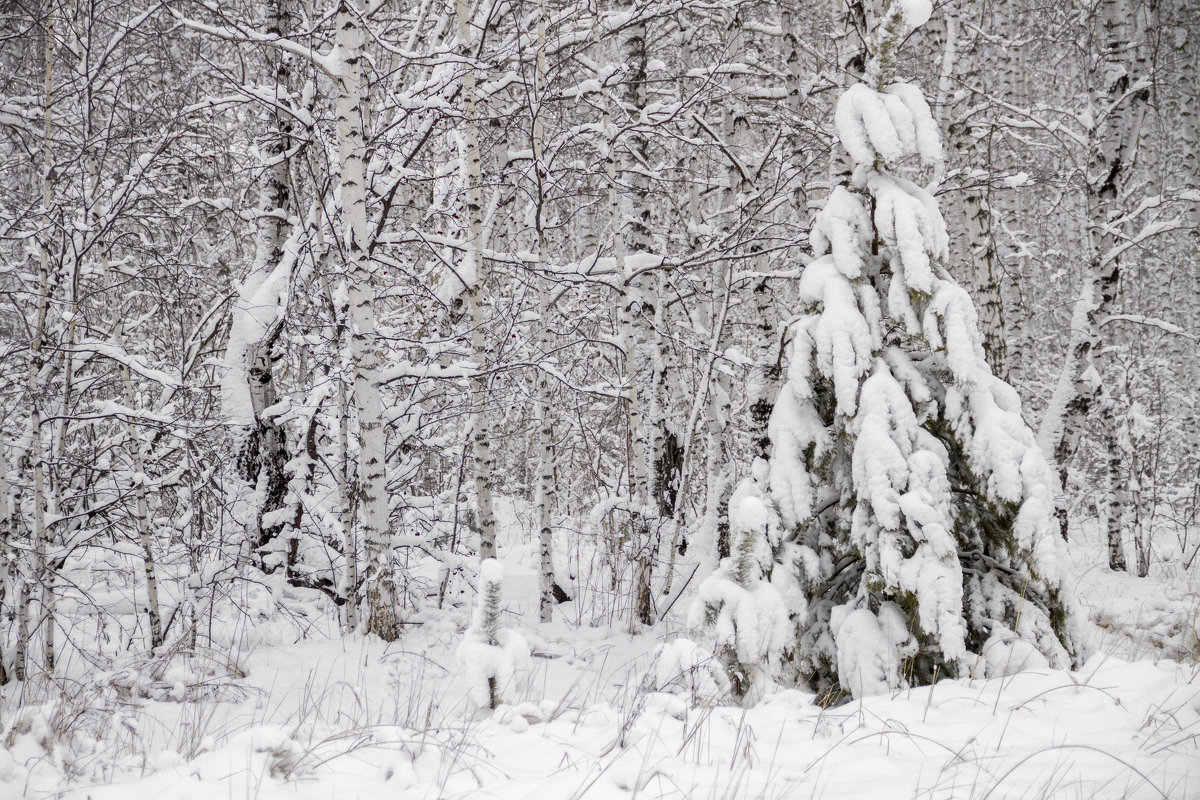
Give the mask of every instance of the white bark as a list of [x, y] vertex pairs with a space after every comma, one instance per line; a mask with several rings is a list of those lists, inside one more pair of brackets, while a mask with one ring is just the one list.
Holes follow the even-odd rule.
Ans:
[[[345, 364], [335, 362], [330, 378], [335, 386], [336, 410], [336, 439], [334, 445], [336, 460], [333, 475], [338, 494], [338, 516], [342, 539], [343, 569], [338, 591], [344, 602], [344, 620], [346, 632], [356, 630], [359, 623], [358, 595], [359, 579], [358, 539], [354, 525], [350, 436], [352, 424], [352, 398], [347, 396], [347, 383], [343, 378]], [[322, 274], [320, 281], [327, 305], [335, 319], [333, 342], [334, 350], [341, 352], [349, 311], [347, 306], [336, 301], [327, 278]]]
[[[638, 511], [632, 514], [634, 561], [634, 609], [637, 619], [645, 625], [653, 622], [651, 582], [657, 543], [652, 539], [645, 513], [650, 501], [650, 469], [648, 460], [651, 445], [644, 416], [639, 380], [643, 367], [640, 361], [634, 315], [645, 310], [638, 277], [629, 268], [626, 258], [629, 252], [641, 253], [649, 250], [649, 209], [647, 179], [636, 157], [645, 155], [645, 134], [636, 131], [628, 134], [622, 146], [615, 135], [610, 139], [607, 165], [613, 248], [622, 287], [618, 318], [626, 399], [630, 471], [630, 497]], [[637, 18], [621, 30], [618, 47], [625, 71], [622, 77], [624, 88], [619, 104], [631, 119], [637, 120], [646, 104], [646, 23]], [[620, 174], [634, 187], [628, 202], [631, 213], [627, 213], [618, 190], [617, 154], [620, 158]]]
[[[136, 429], [136, 420], [132, 420], [128, 426], [129, 445], [134, 461], [135, 520], [143, 557], [143, 572], [146, 580], [147, 602], [146, 608], [152, 648], [160, 647], [164, 642], [164, 633], [162, 628], [157, 579], [150, 522], [146, 483], [144, 444]], [[127, 407], [135, 408], [134, 391], [128, 368], [122, 366], [121, 375]], [[118, 335], [117, 344], [121, 341]]]
[[[263, 526], [263, 516], [282, 507], [287, 486], [284, 466], [288, 460], [284, 432], [275, 420], [264, 415], [264, 411], [277, 403], [271, 352], [282, 327], [287, 305], [290, 268], [296, 259], [286, 257], [285, 248], [290, 190], [288, 151], [291, 145], [292, 117], [278, 108], [278, 104], [287, 105], [291, 73], [288, 56], [269, 50], [265, 55], [274, 60], [266, 80], [274, 84], [276, 95], [266, 138], [261, 147], [259, 190], [254, 257], [251, 268], [238, 288], [238, 297], [233, 306], [222, 387], [222, 410], [230, 427], [240, 473], [254, 491], [255, 505], [248, 517], [252, 547], [261, 548], [277, 535], [282, 525]], [[286, 36], [289, 28], [288, 0], [266, 0], [264, 7], [266, 33], [275, 37]]]
[[1128, 488], [1128, 476], [1134, 467], [1128, 463], [1130, 457], [1123, 444], [1128, 444], [1120, 434], [1120, 423], [1109, 399], [1101, 410], [1104, 442], [1107, 454], [1107, 471], [1110, 483], [1110, 490], [1106, 500], [1108, 507], [1105, 516], [1109, 569], [1116, 571], [1128, 571], [1122, 538], [1125, 526], [1130, 495]]
[[354, 371], [353, 396], [358, 425], [357, 521], [366, 550], [366, 616], [363, 622], [366, 631], [392, 642], [401, 634], [392, 559], [393, 552], [386, 489], [384, 416], [379, 384], [381, 353], [376, 337], [374, 265], [368, 253], [368, 226], [366, 192], [366, 130], [369, 98], [365, 78], [365, 39], [362, 24], [362, 8], [358, 0], [339, 0], [335, 23], [337, 30], [336, 109], [342, 219], [342, 244], [348, 276], [350, 355]]
[[[731, 406], [729, 381], [722, 371], [714, 369], [710, 378], [706, 425], [708, 430], [707, 480], [709, 487], [706, 512], [715, 526], [718, 558], [730, 555], [729, 497], [734, 485], [726, 437]], [[724, 184], [721, 196], [723, 227], [728, 235], [742, 223], [744, 201], [753, 187], [742, 162], [746, 156], [749, 124], [742, 96], [744, 80], [739, 72], [728, 77], [729, 96], [725, 102], [723, 134], [727, 146]], [[710, 278], [709, 348], [715, 359], [720, 358], [727, 346], [726, 319], [731, 302], [731, 281], [735, 260], [713, 263]], [[728, 33], [726, 59], [734, 63], [742, 62], [744, 54], [744, 31], [742, 17], [736, 10], [725, 13]], [[757, 369], [752, 369], [748, 392], [756, 401], [765, 388]], [[751, 438], [766, 436], [764, 419], [762, 432], [751, 431]]]
[[[1200, 59], [1200, 27], [1195, 22], [1200, 19], [1200, 1], [1186, 0], [1177, 7], [1176, 54], [1179, 73], [1178, 90], [1181, 98], [1178, 104], [1179, 133], [1177, 141], [1181, 144], [1183, 188], [1191, 196], [1185, 203], [1185, 227], [1190, 233], [1192, 253], [1200, 253], [1200, 148], [1196, 144], [1200, 139], [1200, 71], [1196, 62]], [[1186, 449], [1185, 475], [1200, 476], [1200, 400], [1194, 398], [1190, 404], [1185, 427]], [[1185, 374], [1188, 386], [1200, 386], [1200, 360], [1192, 349]]]
[[[621, 376], [624, 387], [626, 457], [630, 514], [630, 557], [634, 565], [634, 604], [636, 618], [647, 624], [652, 621], [650, 583], [652, 568], [649, 531], [644, 512], [648, 503], [650, 483], [647, 457], [648, 445], [644, 424], [638, 380], [639, 369], [637, 344], [633, 316], [640, 299], [636, 286], [637, 282], [628, 269], [626, 257], [631, 243], [635, 253], [643, 242], [641, 224], [627, 233], [625, 229], [626, 215], [618, 183], [618, 157], [621, 157], [622, 174], [633, 164], [628, 149], [637, 146], [637, 141], [621, 144], [613, 115], [614, 105], [636, 115], [645, 65], [642, 60], [640, 79], [637, 64], [631, 70], [627, 64], [624, 76], [626, 98], [615, 99], [610, 92], [604, 101], [601, 126], [609, 135], [604, 158], [607, 189], [608, 222], [607, 238], [621, 288], [618, 299], [616, 340], [621, 354]], [[619, 51], [623, 58], [632, 55], [638, 62], [637, 51], [644, 37], [644, 23], [636, 21], [622, 30]]]
[[[553, 558], [552, 514], [556, 491], [554, 475], [552, 414], [552, 401], [548, 372], [541, 368], [537, 374], [538, 421], [539, 449], [536, 501], [538, 513], [540, 568], [539, 620], [550, 623], [555, 601], [554, 593], [555, 577]], [[537, 196], [534, 220], [535, 252], [538, 269], [546, 262], [545, 253], [543, 205], [545, 201], [547, 176], [544, 155], [543, 103], [547, 77], [546, 58], [546, 1], [539, 0], [538, 13], [534, 96], [532, 104], [534, 110], [532, 141]], [[550, 326], [549, 292], [544, 284], [539, 289], [539, 342], [542, 359], [547, 358], [552, 346], [552, 332]]]
[[481, 297], [482, 286], [486, 278], [486, 267], [483, 254], [483, 216], [480, 155], [475, 72], [472, 64], [470, 11], [468, 0], [457, 0], [456, 10], [461, 52], [467, 63], [462, 85], [466, 128], [468, 183], [468, 248], [460, 272], [466, 283], [465, 295], [472, 332], [475, 373], [472, 382], [473, 455], [478, 519], [480, 534], [479, 557], [483, 560], [496, 557], [496, 529], [491, 487], [493, 463], [487, 405], [488, 396], [487, 353]]
[[[52, 535], [45, 522], [45, 512], [49, 498], [45, 483], [46, 462], [42, 437], [42, 422], [40, 375], [44, 362], [43, 345], [47, 323], [50, 282], [50, 233], [47, 229], [39, 239], [39, 292], [36, 323], [30, 348], [30, 363], [28, 377], [32, 463], [34, 487], [34, 520], [33, 533], [38, 584], [41, 592], [41, 626], [43, 630], [44, 664], [47, 673], [54, 672], [55, 649], [54, 613], [56, 599], [54, 585], [56, 577], [52, 559]], [[44, 59], [42, 212], [48, 218], [53, 202], [52, 103], [53, 85], [54, 13], [52, 5], [47, 2]]]
[[358, 602], [359, 568], [358, 549], [358, 538], [356, 534], [352, 509], [351, 491], [349, 435], [351, 424], [351, 405], [347, 396], [345, 381], [338, 379], [337, 384], [338, 419], [338, 451], [340, 456], [337, 480], [339, 491], [339, 504], [343, 543], [344, 570], [342, 584], [345, 599], [345, 621], [347, 630], [356, 630], [359, 623]]
[[[9, 493], [7, 447], [4, 438], [0, 435], [0, 619], [3, 619], [4, 607], [10, 584], [17, 571], [12, 547], [15, 530], [12, 524], [13, 518], [10, 512], [10, 498]], [[0, 651], [0, 687], [10, 681], [2, 650]], [[0, 636], [0, 647], [7, 645], [7, 634]]]
[[[962, 10], [951, 4], [944, 13], [943, 33], [943, 89], [948, 101], [946, 124], [949, 142], [960, 170], [960, 181], [966, 184], [958, 194], [959, 202], [956, 209], [964, 235], [966, 253], [969, 263], [963, 270], [962, 280], [975, 302], [986, 357], [995, 375], [1007, 380], [1008, 370], [1007, 337], [1000, 280], [1002, 271], [993, 235], [992, 215], [989, 201], [991, 172], [990, 137], [981, 136], [971, 125], [976, 97], [971, 91], [981, 83], [981, 55], [977, 46], [979, 36], [964, 32], [959, 16]], [[1007, 95], [1011, 95], [1016, 55], [1005, 48], [1001, 75], [1006, 79]]]
[[[1098, 407], [1107, 444], [1116, 440], [1111, 431], [1117, 423], [1112, 404], [1101, 402], [1104, 391], [1099, 355], [1102, 342], [1101, 323], [1112, 313], [1117, 295], [1121, 267], [1117, 244], [1126, 186], [1134, 163], [1149, 96], [1149, 86], [1139, 87], [1136, 59], [1130, 55], [1138, 49], [1136, 18], [1126, 0], [1104, 0], [1096, 20], [1097, 34], [1105, 53], [1098, 80], [1102, 81], [1092, 101], [1094, 115], [1108, 108], [1107, 117], [1097, 117], [1097, 127], [1091, 131], [1091, 147], [1085, 191], [1088, 217], [1089, 272], [1073, 318], [1081, 327], [1074, 332], [1056, 394], [1039, 431], [1039, 440], [1056, 461], [1062, 486], [1065, 491], [1069, 469], [1082, 440], [1089, 415]], [[1123, 518], [1125, 491], [1114, 484], [1109, 501], [1109, 520]], [[1059, 515], [1061, 531], [1065, 538], [1068, 519], [1060, 506]]]

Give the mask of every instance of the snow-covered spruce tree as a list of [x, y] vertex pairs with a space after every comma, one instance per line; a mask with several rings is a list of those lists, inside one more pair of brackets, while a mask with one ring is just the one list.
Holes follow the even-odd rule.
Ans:
[[930, 0], [874, 0], [866, 14], [864, 74], [838, 98], [837, 133], [854, 169], [833, 188], [811, 234], [814, 252], [798, 286], [805, 310], [793, 321], [787, 380], [769, 422], [771, 453], [767, 470], [758, 465], [739, 493], [769, 499], [781, 518], [772, 581], [788, 599], [798, 635], [794, 656], [799, 676], [830, 697], [871, 694], [969, 672], [989, 646], [1018, 638], [1029, 643], [1054, 667], [1067, 667], [1076, 656], [1062, 584], [1063, 545], [1053, 526], [1052, 475], [1020, 412], [1019, 397], [987, 367], [972, 301], [948, 273], [946, 227], [932, 194], [912, 180], [943, 159], [937, 129], [921, 91], [895, 78], [897, 48], [931, 14]]
[[510, 688], [516, 669], [529, 661], [529, 646], [519, 631], [501, 628], [503, 568], [497, 559], [485, 559], [480, 563], [477, 598], [471, 626], [467, 629], [458, 651], [459, 660], [466, 673], [472, 700], [480, 707], [486, 706], [494, 709], [503, 701], [505, 692]]
[[775, 667], [786, 643], [788, 615], [783, 599], [777, 589], [765, 578], [763, 565], [770, 562], [769, 538], [771, 531], [778, 529], [778, 517], [769, 504], [764, 501], [753, 480], [742, 482], [729, 501], [731, 555], [723, 559], [718, 569], [702, 583], [689, 614], [689, 627], [714, 640], [714, 654], [729, 678], [730, 691], [735, 699], [744, 702], [749, 698], [760, 665]]

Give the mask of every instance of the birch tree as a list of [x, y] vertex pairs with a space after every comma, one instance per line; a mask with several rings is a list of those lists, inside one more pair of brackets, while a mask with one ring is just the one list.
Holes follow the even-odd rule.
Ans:
[[466, 254], [458, 266], [459, 275], [464, 284], [476, 373], [472, 380], [472, 438], [477, 510], [480, 538], [479, 554], [482, 560], [496, 558], [496, 526], [492, 498], [492, 477], [493, 461], [487, 408], [488, 390], [485, 356], [487, 351], [481, 293], [487, 270], [483, 252], [483, 207], [476, 88], [473, 60], [470, 6], [467, 0], [456, 0], [456, 16], [461, 52], [467, 63], [462, 80], [462, 91], [465, 122], [467, 190], [466, 213], [468, 222]]
[[[951, 4], [947, 7], [941, 27], [943, 43], [942, 73], [943, 93], [947, 94], [948, 140], [960, 171], [960, 201], [955, 210], [961, 217], [968, 263], [964, 282], [971, 292], [979, 312], [979, 323], [989, 364], [997, 376], [1007, 379], [1007, 340], [1001, 284], [1002, 271], [993, 228], [992, 214], [988, 199], [993, 178], [986, 167], [989, 163], [990, 133], [977, 123], [980, 115], [979, 100], [971, 89], [979, 85], [984, 56], [974, 24], [958, 5]], [[1005, 58], [1014, 58], [1006, 50]]]
[[36, 319], [32, 335], [28, 377], [29, 421], [33, 478], [33, 533], [40, 599], [40, 628], [43, 633], [44, 665], [47, 672], [53, 673], [55, 654], [55, 582], [52, 532], [46, 523], [47, 504], [56, 511], [56, 504], [50, 504], [45, 479], [47, 467], [41, 406], [42, 400], [41, 378], [46, 362], [43, 350], [47, 331], [51, 286], [51, 264], [50, 241], [52, 233], [50, 214], [54, 201], [53, 110], [55, 30], [55, 9], [48, 1], [44, 14], [43, 53], [44, 75], [42, 111], [43, 117], [42, 142], [42, 195], [41, 212], [44, 216], [44, 226], [38, 241], [38, 286]]
[[347, 270], [350, 354], [354, 366], [353, 393], [358, 426], [358, 524], [367, 549], [365, 630], [391, 642], [400, 635], [386, 489], [384, 424], [379, 382], [382, 353], [376, 337], [375, 267], [368, 253], [368, 216], [366, 188], [366, 132], [370, 103], [366, 81], [366, 57], [362, 7], [354, 0], [339, 0], [335, 21], [336, 39], [334, 75], [342, 219], [341, 246]]
[[[274, 381], [273, 352], [284, 323], [291, 264], [296, 263], [295, 242], [287, 242], [291, 212], [289, 167], [292, 147], [291, 70], [288, 56], [278, 50], [259, 50], [266, 63], [264, 84], [274, 93], [267, 100], [269, 129], [260, 148], [260, 176], [253, 263], [238, 288], [238, 296], [231, 311], [230, 338], [226, 348], [226, 373], [222, 380], [222, 406], [231, 428], [239, 470], [255, 497], [247, 522], [254, 548], [264, 548], [278, 533], [282, 526], [278, 521], [264, 525], [264, 520], [282, 507], [287, 484], [284, 467], [288, 459], [284, 430], [267, 412], [280, 400]], [[262, 4], [265, 32], [268, 37], [281, 38], [290, 35], [290, 11], [287, 0], [268, 0]], [[290, 243], [293, 252], [285, 252]]]
[[[538, 516], [540, 582], [539, 587], [539, 619], [543, 622], [551, 621], [555, 595], [552, 512], [557, 492], [554, 471], [553, 436], [550, 380], [546, 370], [541, 369], [537, 376], [539, 450], [536, 500]], [[539, 0], [537, 9], [536, 46], [534, 57], [534, 79], [529, 106], [533, 115], [531, 138], [535, 189], [533, 216], [536, 270], [546, 262], [544, 205], [546, 201], [546, 184], [548, 179], [545, 158], [544, 118], [548, 76], [546, 58], [547, 14], [546, 0]], [[549, 316], [551, 311], [548, 290], [543, 285], [538, 293], [539, 343], [543, 359], [548, 357], [553, 345]]]
[[[1073, 313], [1071, 341], [1062, 373], [1038, 435], [1043, 450], [1053, 454], [1063, 488], [1067, 486], [1070, 466], [1080, 446], [1089, 414], [1098, 410], [1109, 448], [1110, 498], [1108, 502], [1109, 561], [1112, 569], [1125, 569], [1121, 537], [1126, 492], [1121, 485], [1120, 452], [1115, 433], [1116, 421], [1113, 405], [1104, 401], [1103, 365], [1100, 360], [1102, 322], [1113, 312], [1119, 287], [1122, 254], [1128, 248], [1120, 242], [1126, 188], [1135, 163], [1150, 90], [1148, 77], [1139, 71], [1138, 16], [1128, 0], [1104, 0], [1093, 20], [1101, 51], [1096, 88], [1090, 103], [1089, 147], [1085, 187], [1088, 222], [1088, 275]], [[1067, 531], [1067, 515], [1060, 505], [1060, 529], [1065, 538]]]

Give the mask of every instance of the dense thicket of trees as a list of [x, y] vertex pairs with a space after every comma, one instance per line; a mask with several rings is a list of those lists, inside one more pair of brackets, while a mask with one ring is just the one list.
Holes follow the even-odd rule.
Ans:
[[[598, 618], [653, 624], [682, 582], [680, 559], [742, 579], [776, 584], [793, 622], [782, 655], [801, 665], [820, 630], [802, 622], [814, 587], [776, 576], [793, 570], [804, 517], [792, 509], [762, 542], [745, 535], [759, 523], [730, 514], [731, 496], [759, 463], [779, 464], [776, 401], [794, 378], [797, 338], [811, 330], [814, 267], [840, 244], [819, 218], [853, 189], [873, 220], [885, 186], [861, 184], [864, 155], [837, 135], [837, 99], [886, 59], [890, 77], [924, 93], [946, 154], [917, 168], [896, 157], [894, 182], [939, 207], [946, 238], [929, 252], [976, 303], [981, 359], [1016, 389], [996, 402], [1032, 430], [1051, 464], [1043, 490], [1068, 538], [1098, 515], [1110, 540], [1110, 566], [1144, 573], [1164, 554], [1191, 563], [1200, 551], [1197, 348], [1200, 10], [1192, 0], [946, 1], [927, 24], [879, 38], [879, 22], [920, 4], [857, 0], [693, 2], [689, 0], [355, 0], [109, 1], [19, 0], [0, 9], [0, 681], [53, 670], [63, 651], [100, 663], [122, 651], [210, 644], [213, 616], [243, 581], [325, 595], [344, 627], [394, 639], [421, 610], [450, 603], [506, 538], [511, 498], [541, 540], [542, 618], [568, 593]], [[901, 314], [904, 298], [858, 294], [890, 366], [917, 417], [946, 393], [963, 387], [953, 368], [933, 382], [900, 373], [945, 344]], [[1030, 492], [1012, 494], [963, 453], [949, 488], [984, 487], [972, 513], [951, 512], [954, 525], [984, 527], [1005, 543]], [[982, 543], [973, 570], [1011, 580], [1023, 567]], [[924, 426], [951, 451], [964, 444], [952, 410]], [[912, 245], [860, 230], [871, 258]], [[865, 566], [810, 565], [812, 575], [869, 577], [871, 563]], [[815, 395], [853, 404], [853, 398], [828, 372]], [[914, 307], [935, 293], [908, 273]], [[844, 503], [849, 488], [824, 483], [817, 495]], [[903, 675], [930, 680], [935, 659]], [[900, 610], [915, 635], [917, 606]], [[564, 563], [582, 542], [586, 563]]]

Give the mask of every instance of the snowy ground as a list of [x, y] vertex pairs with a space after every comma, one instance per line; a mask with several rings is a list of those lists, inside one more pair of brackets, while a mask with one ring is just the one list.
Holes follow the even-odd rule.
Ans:
[[310, 631], [308, 639], [287, 643], [302, 626], [274, 618], [242, 653], [213, 652], [197, 662], [164, 660], [156, 682], [138, 684], [121, 672], [79, 675], [57, 687], [6, 687], [0, 712], [0, 797], [57, 797], [99, 800], [262, 798], [639, 798], [1200, 798], [1200, 650], [1196, 629], [1200, 607], [1195, 578], [1166, 568], [1148, 580], [1116, 576], [1093, 566], [1100, 552], [1086, 543], [1076, 569], [1081, 604], [1100, 625], [1100, 649], [1079, 672], [1033, 671], [986, 681], [957, 680], [824, 710], [805, 692], [779, 689], [749, 710], [655, 685], [654, 651], [664, 638], [679, 634], [680, 603], [663, 627], [639, 634], [576, 623], [584, 615], [570, 604], [560, 607], [560, 620], [538, 627], [529, 612], [534, 580], [528, 548], [509, 548], [509, 624], [524, 631], [535, 653], [510, 703], [495, 712], [474, 709], [455, 653], [466, 615], [460, 612], [427, 618], [395, 645]]

